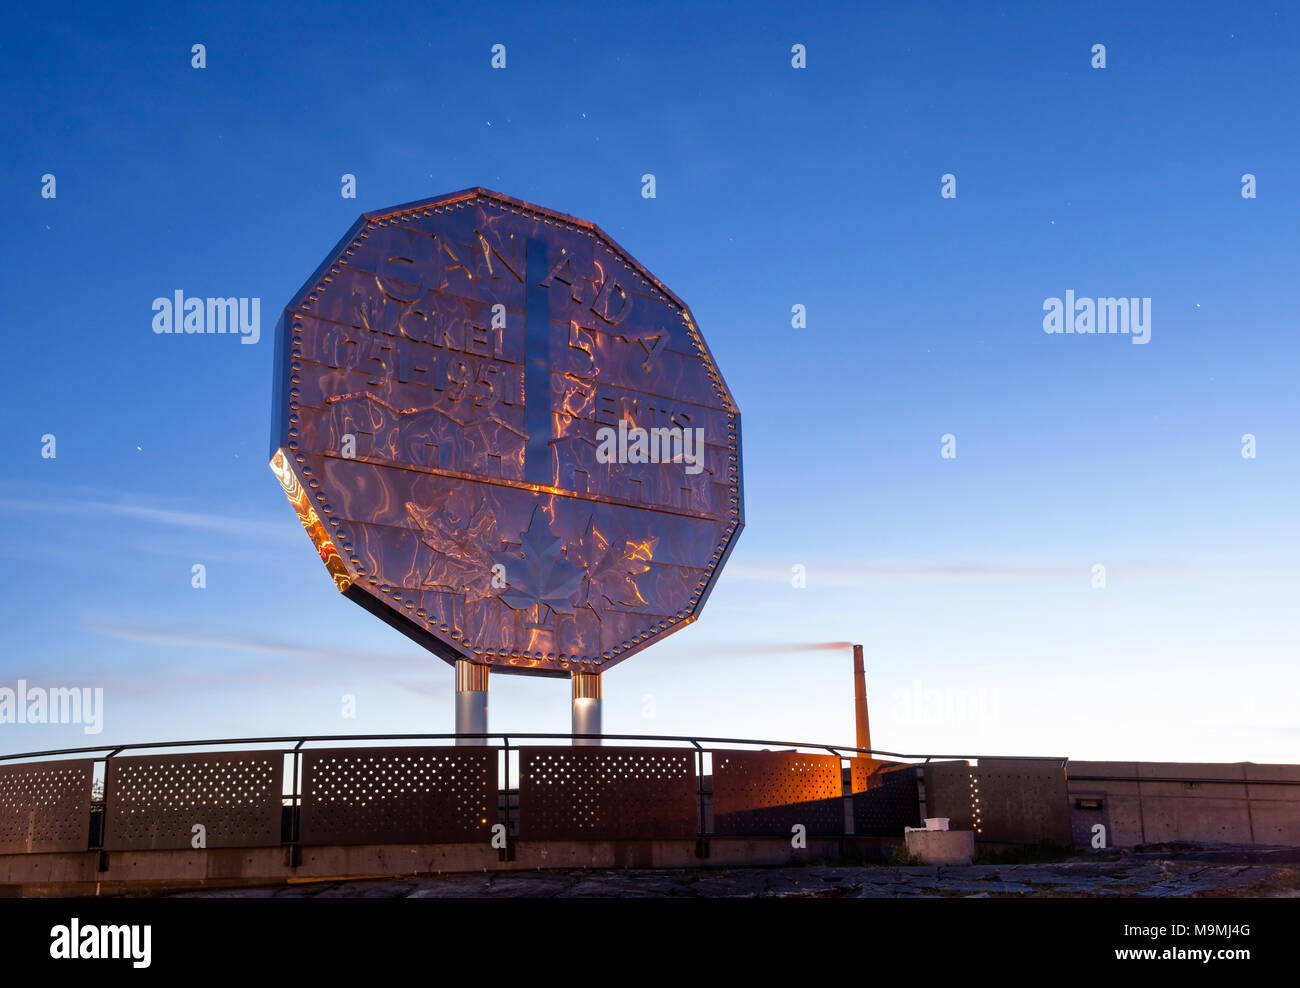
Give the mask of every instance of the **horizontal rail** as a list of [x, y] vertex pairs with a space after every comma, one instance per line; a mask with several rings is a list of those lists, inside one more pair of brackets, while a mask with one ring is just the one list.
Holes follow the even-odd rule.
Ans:
[[1059, 761], [1063, 766], [1069, 759], [1058, 756], [1027, 756], [952, 754], [910, 754], [844, 745], [744, 738], [619, 734], [528, 733], [512, 732], [477, 733], [306, 735], [216, 739], [104, 745], [25, 752], [0, 756], [0, 762], [24, 759], [110, 751], [112, 757], [123, 751], [205, 746], [267, 744], [294, 744], [296, 749], [307, 743], [351, 741], [436, 740], [485, 740], [500, 738], [506, 748], [518, 748], [509, 740], [625, 740], [688, 743], [699, 748], [702, 743], [777, 746], [788, 748], [812, 748], [825, 751], [853, 753], [842, 757], [866, 755], [913, 760], [962, 760]]

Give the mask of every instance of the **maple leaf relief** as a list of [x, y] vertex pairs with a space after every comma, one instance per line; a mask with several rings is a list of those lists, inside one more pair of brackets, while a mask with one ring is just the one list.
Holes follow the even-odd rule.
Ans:
[[491, 595], [488, 587], [491, 559], [487, 546], [496, 540], [495, 518], [481, 497], [476, 503], [465, 498], [450, 498], [444, 495], [439, 504], [425, 509], [407, 501], [405, 505], [409, 517], [418, 525], [422, 542], [434, 551], [434, 556], [424, 580], [424, 585], [462, 593], [470, 600]]
[[647, 603], [637, 583], [637, 578], [649, 571], [658, 540], [655, 536], [630, 538], [625, 531], [615, 528], [614, 534], [608, 536], [598, 529], [593, 515], [577, 545], [570, 547], [570, 554], [585, 570], [587, 579], [579, 606], [589, 606], [600, 616], [609, 607], [646, 607]]
[[542, 509], [539, 505], [534, 510], [528, 530], [522, 534], [521, 553], [505, 552], [494, 555], [494, 562], [503, 567], [507, 588], [501, 592], [501, 599], [514, 610], [524, 610], [543, 604], [558, 613], [573, 614], [576, 609], [570, 599], [583, 583], [584, 571], [571, 563], [562, 555], [560, 540], [551, 531]]

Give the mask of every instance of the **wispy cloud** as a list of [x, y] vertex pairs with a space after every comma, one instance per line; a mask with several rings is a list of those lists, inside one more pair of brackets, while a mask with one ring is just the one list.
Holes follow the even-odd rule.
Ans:
[[97, 633], [110, 637], [148, 644], [193, 648], [216, 649], [229, 652], [251, 652], [309, 659], [315, 664], [323, 663], [355, 666], [362, 663], [393, 668], [416, 669], [438, 660], [432, 656], [354, 649], [343, 649], [301, 644], [262, 636], [246, 636], [199, 632], [142, 625], [91, 621], [90, 628]]
[[[304, 676], [320, 677], [322, 673], [364, 680], [383, 675], [396, 687], [422, 695], [444, 696], [450, 694], [449, 677], [437, 675], [446, 671], [442, 660], [415, 649], [407, 653], [331, 647], [291, 642], [254, 634], [246, 635], [93, 620], [88, 623], [92, 631], [107, 637], [148, 645], [185, 650], [187, 654], [198, 652], [221, 652], [229, 661], [214, 665], [209, 659], [150, 671], [147, 675], [138, 670], [120, 681], [124, 691], [140, 695], [158, 695], [201, 686], [247, 686], [252, 683], [288, 683], [304, 681]], [[252, 662], [239, 660], [249, 655], [265, 657]], [[95, 673], [97, 684], [104, 677]]]
[[[805, 562], [807, 581], [830, 586], [855, 586], [869, 582], [922, 581], [948, 582], [955, 581], [1043, 580], [1087, 578], [1092, 564], [1099, 559], [1084, 563], [1028, 565], [980, 563], [963, 564], [943, 563], [930, 564], [907, 561], [856, 564], [839, 561]], [[1106, 562], [1108, 572], [1147, 577], [1193, 577], [1255, 574], [1263, 576], [1296, 575], [1295, 567], [1276, 564], [1251, 565], [1234, 562], [1117, 562]], [[793, 559], [778, 561], [732, 561], [724, 571], [726, 579], [775, 584], [790, 586]]]
[[117, 501], [98, 499], [62, 499], [2, 498], [0, 502], [0, 509], [11, 514], [53, 514], [57, 515], [111, 517], [136, 521], [148, 525], [210, 532], [261, 542], [298, 542], [303, 537], [290, 516], [282, 524], [244, 517], [182, 510], [130, 501]]
[[825, 651], [842, 651], [847, 652], [852, 649], [853, 643], [846, 641], [810, 641], [802, 642], [720, 643], [705, 643], [689, 646], [688, 650], [720, 655], [787, 654], [791, 653]]
[[749, 659], [773, 656], [792, 656], [813, 653], [840, 653], [847, 658], [851, 656], [851, 651], [854, 643], [847, 641], [710, 641], [696, 642], [672, 641], [664, 642], [661, 662], [674, 659], [706, 660], [711, 663], [734, 659]]

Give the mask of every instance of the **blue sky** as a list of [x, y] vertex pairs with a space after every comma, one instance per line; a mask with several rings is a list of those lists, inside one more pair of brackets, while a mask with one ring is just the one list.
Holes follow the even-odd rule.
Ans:
[[[418, 14], [329, 3], [308, 8], [7, 9], [0, 37], [4, 140], [0, 185], [9, 225], [2, 323], [9, 359], [0, 500], [7, 523], [0, 683], [104, 687], [106, 743], [233, 735], [451, 730], [451, 669], [337, 594], [266, 465], [275, 315], [360, 212], [480, 184], [597, 222], [690, 305], [743, 412], [747, 527], [699, 622], [605, 676], [607, 731], [851, 741], [850, 653], [799, 646], [846, 639], [866, 645], [875, 745], [908, 752], [1051, 754], [1104, 758], [1300, 761], [1296, 493], [1300, 470], [1296, 321], [1300, 13], [1283, 5], [945, 4], [582, 7], [497, 4]], [[152, 299], [175, 292], [261, 298], [262, 342], [152, 334]], [[1065, 294], [1152, 298], [1152, 340], [1044, 334], [1042, 301]], [[567, 683], [496, 676], [491, 692], [494, 729], [567, 731]], [[0, 725], [3, 752], [87, 743], [79, 726]], [[342, 174], [357, 175], [357, 199], [339, 197]], [[342, 693], [357, 696], [357, 720], [340, 717]], [[494, 43], [507, 45], [507, 69], [489, 68]], [[792, 44], [807, 45], [807, 69], [790, 67]], [[190, 587], [192, 564], [207, 566], [207, 589]], [[957, 458], [940, 458], [942, 435], [957, 436]], [[192, 44], [206, 44], [207, 68], [191, 68]], [[940, 198], [943, 174], [956, 175], [957, 198]], [[793, 304], [807, 305], [807, 328], [791, 328]], [[1256, 175], [1258, 198], [1242, 198], [1242, 174]], [[57, 176], [57, 199], [40, 197], [45, 173]], [[641, 197], [642, 174], [656, 175], [657, 198]], [[41, 458], [42, 435], [56, 435], [57, 458]], [[791, 587], [792, 565], [807, 566], [807, 588]], [[1106, 44], [1106, 68], [1089, 66], [1096, 43]], [[1090, 586], [1095, 563], [1106, 566], [1106, 589]], [[1257, 458], [1240, 455], [1245, 433], [1256, 436]]]

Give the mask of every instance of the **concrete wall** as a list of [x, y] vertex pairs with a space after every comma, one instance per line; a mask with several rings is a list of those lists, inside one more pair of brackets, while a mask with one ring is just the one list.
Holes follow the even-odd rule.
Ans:
[[880, 860], [903, 841], [899, 839], [848, 838], [844, 840], [809, 837], [806, 848], [793, 849], [788, 838], [709, 838], [707, 857], [701, 857], [695, 840], [515, 841], [515, 859], [505, 861], [488, 844], [347, 845], [302, 848], [300, 865], [288, 865], [284, 848], [113, 851], [107, 855], [106, 870], [99, 871], [99, 854], [95, 851], [0, 855], [0, 897], [117, 894], [132, 891], [206, 887], [231, 887], [364, 877], [406, 877], [462, 872], [533, 870], [551, 868], [672, 868], [786, 865], [838, 859], [842, 854]]
[[[1124, 847], [1180, 841], [1300, 846], [1300, 784], [1285, 785], [1277, 783], [1300, 783], [1300, 766], [1245, 763], [1068, 762], [1068, 787], [1072, 836], [1076, 846], [1089, 846], [1095, 823], [1106, 826], [1108, 846]], [[1099, 801], [1100, 808], [1081, 807], [1080, 801]]]

